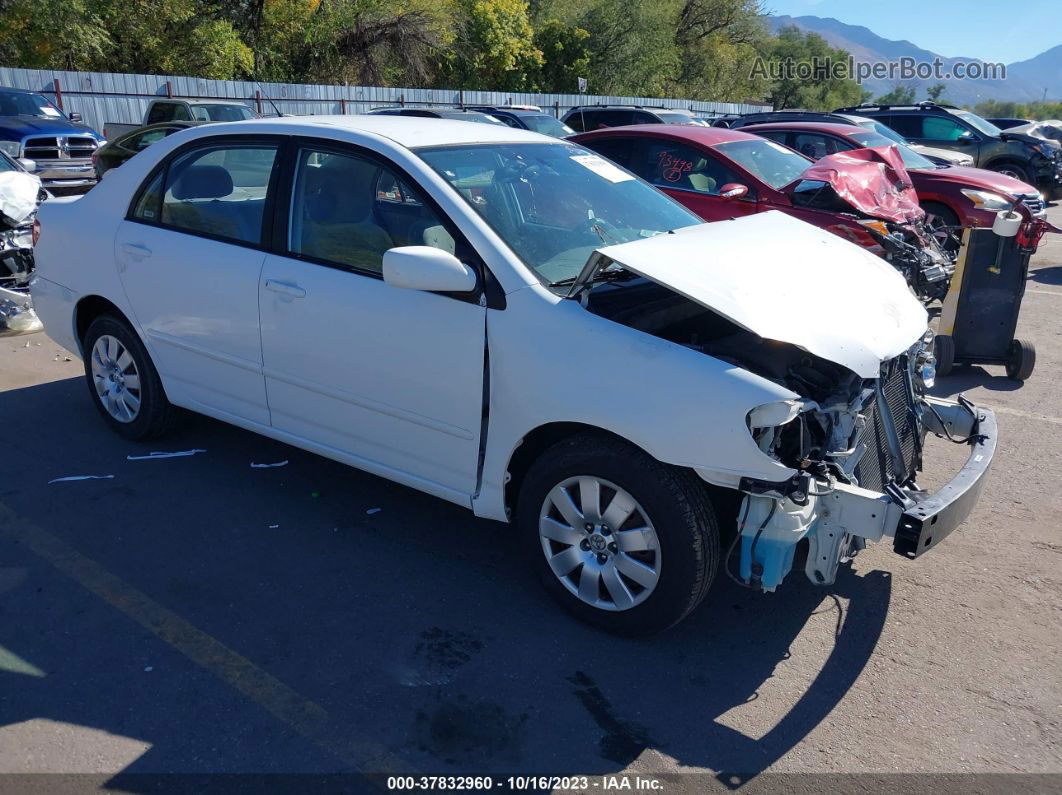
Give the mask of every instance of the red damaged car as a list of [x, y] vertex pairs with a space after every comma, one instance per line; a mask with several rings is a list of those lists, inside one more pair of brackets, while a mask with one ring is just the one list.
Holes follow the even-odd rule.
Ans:
[[902, 272], [917, 295], [925, 300], [944, 298], [954, 265], [924, 225], [924, 213], [896, 148], [864, 149], [833, 155], [816, 163], [784, 145], [743, 131], [718, 128], [643, 125], [605, 129], [576, 135], [568, 139], [600, 153], [653, 184], [709, 222], [777, 209], [839, 235], [884, 257]]
[[[939, 166], [912, 149], [899, 145], [899, 150], [919, 198], [920, 205], [926, 212], [926, 223], [947, 252], [958, 252], [961, 227], [991, 227], [998, 211], [1016, 208], [1027, 224], [1042, 228], [1045, 217], [1045, 202], [1034, 186], [1000, 173], [978, 168], [954, 166]], [[756, 134], [785, 145], [815, 160], [837, 153], [868, 147], [888, 146], [896, 143], [868, 128], [840, 123], [785, 121], [744, 126], [741, 131]], [[1025, 230], [1032, 238], [1033, 249], [1043, 231]]]

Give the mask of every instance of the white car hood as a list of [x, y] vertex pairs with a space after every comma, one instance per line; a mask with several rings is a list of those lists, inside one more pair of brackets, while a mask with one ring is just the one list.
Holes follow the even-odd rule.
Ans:
[[878, 377], [881, 363], [909, 349], [927, 329], [927, 313], [909, 289], [901, 274], [879, 257], [831, 233], [775, 210], [734, 220], [707, 223], [648, 238], [598, 249], [599, 254], [712, 310], [762, 338], [791, 343], [815, 355], [851, 369], [865, 379]]

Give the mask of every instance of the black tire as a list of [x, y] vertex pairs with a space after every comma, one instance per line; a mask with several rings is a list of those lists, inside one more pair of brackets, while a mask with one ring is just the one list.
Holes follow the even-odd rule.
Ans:
[[[161, 381], [146, 349], [136, 332], [123, 320], [111, 315], [100, 315], [90, 324], [82, 340], [82, 347], [87, 387], [94, 404], [106, 423], [118, 434], [127, 439], [137, 441], [161, 437], [170, 430], [177, 416], [177, 410], [167, 399]], [[95, 344], [105, 334], [118, 340], [133, 359], [139, 379], [139, 410], [134, 418], [127, 422], [119, 421], [108, 412], [95, 388], [92, 370], [92, 357]]]
[[948, 335], [937, 335], [934, 340], [934, 357], [936, 361], [936, 374], [940, 376], [946, 376], [951, 373], [955, 365], [955, 347], [953, 338]]
[[1008, 360], [1006, 364], [1006, 372], [1009, 378], [1023, 382], [1029, 378], [1034, 370], [1036, 359], [1036, 352], [1035, 347], [1032, 343], [1016, 339], [1011, 342]]
[[1025, 167], [1019, 164], [1010, 162], [1001, 163], [993, 165], [990, 170], [1008, 175], [1028, 184], [1033, 184], [1028, 171]]
[[[927, 216], [926, 223], [929, 230], [937, 238], [938, 227], [959, 227], [961, 223], [957, 215], [950, 209], [944, 205], [934, 202], [926, 202], [921, 205]], [[953, 255], [957, 253], [961, 244], [961, 229], [948, 235], [946, 241], [941, 241], [941, 247], [948, 253]]]
[[[628, 636], [646, 635], [663, 631], [680, 621], [702, 601], [716, 574], [720, 557], [719, 530], [706, 486], [691, 472], [659, 463], [640, 449], [611, 437], [586, 434], [563, 440], [545, 451], [530, 468], [520, 487], [516, 510], [516, 525], [545, 587], [574, 617], [610, 633]], [[639, 504], [655, 529], [660, 549], [659, 577], [654, 588], [645, 600], [625, 610], [611, 611], [594, 607], [569, 591], [549, 566], [539, 534], [539, 515], [551, 490], [568, 478], [587, 475], [602, 478], [627, 491]]]

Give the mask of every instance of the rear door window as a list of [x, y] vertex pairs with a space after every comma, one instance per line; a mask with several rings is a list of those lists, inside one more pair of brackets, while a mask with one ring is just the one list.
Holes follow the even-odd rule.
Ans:
[[844, 143], [835, 138], [819, 133], [811, 133], [795, 132], [792, 138], [792, 147], [802, 154], [814, 160], [843, 151], [855, 148]]
[[178, 156], [169, 164], [161, 204], [159, 220], [163, 225], [185, 232], [236, 242], [257, 244], [261, 242], [265, 203], [277, 153], [277, 146], [262, 144], [228, 144], [199, 148]]

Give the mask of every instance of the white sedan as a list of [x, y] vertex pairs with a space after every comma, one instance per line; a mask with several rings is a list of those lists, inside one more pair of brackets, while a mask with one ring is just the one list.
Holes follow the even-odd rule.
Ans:
[[[811, 581], [826, 585], [867, 540], [892, 539], [895, 550], [910, 558], [934, 546], [965, 518], [978, 497], [996, 442], [991, 412], [922, 396], [932, 372], [925, 312], [890, 265], [840, 238], [773, 211], [709, 225], [612, 162], [573, 144], [507, 127], [385, 116], [274, 118], [200, 127], [175, 134], [134, 157], [77, 203], [42, 207], [33, 301], [50, 337], [84, 359], [90, 397], [113, 430], [131, 440], [163, 434], [182, 406], [467, 506], [477, 515], [515, 524], [547, 588], [577, 617], [627, 635], [657, 631], [678, 622], [702, 600], [720, 566], [748, 587], [773, 591], [799, 558]], [[969, 445], [969, 461], [940, 493], [928, 495], [915, 482], [927, 429]]]

